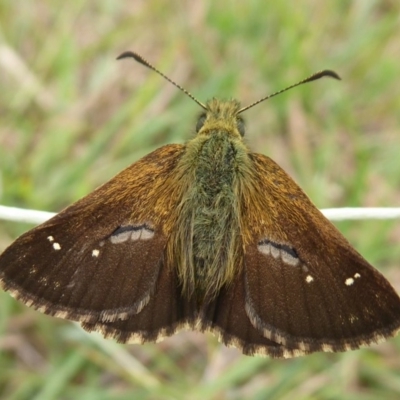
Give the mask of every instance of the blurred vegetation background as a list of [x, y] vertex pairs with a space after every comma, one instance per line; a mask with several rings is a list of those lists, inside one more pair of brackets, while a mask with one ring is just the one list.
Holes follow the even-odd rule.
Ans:
[[[145, 154], [166, 143], [183, 142], [193, 137], [199, 106], [156, 74], [131, 60], [115, 61], [118, 54], [129, 49], [140, 53], [162, 71], [194, 94], [202, 102], [211, 97], [238, 98], [244, 105], [287, 86], [319, 70], [329, 68], [339, 72], [342, 82], [327, 79], [302, 86], [249, 110], [246, 114], [247, 140], [250, 147], [271, 157], [292, 175], [319, 207], [362, 206], [397, 206], [400, 202], [399, 112], [400, 106], [400, 2], [392, 0], [364, 0], [325, 2], [307, 0], [274, 2], [270, 1], [120, 1], [105, 0], [68, 2], [4, 0], [0, 1], [0, 204], [52, 211], [57, 211], [84, 195]], [[287, 361], [243, 356], [238, 350], [221, 346], [213, 336], [185, 331], [157, 344], [121, 346], [86, 333], [72, 323], [47, 317], [18, 303], [5, 293], [0, 291], [0, 399], [14, 400], [35, 399], [120, 399], [400, 399], [400, 337], [364, 350], [340, 354], [317, 354]], [[338, 226], [355, 247], [400, 290], [400, 221], [341, 222]], [[31, 226], [0, 221], [0, 251]]]

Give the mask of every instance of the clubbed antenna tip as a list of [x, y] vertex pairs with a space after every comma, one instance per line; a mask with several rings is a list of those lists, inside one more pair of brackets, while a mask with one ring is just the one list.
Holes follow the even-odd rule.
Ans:
[[338, 80], [341, 80], [340, 76], [335, 72], [331, 70], [324, 70], [314, 74], [307, 79], [302, 83], [304, 83], [319, 79], [323, 77], [331, 77]]
[[138, 62], [148, 67], [151, 67], [147, 61], [145, 60], [139, 55], [138, 54], [131, 51], [128, 51], [124, 52], [116, 58], [118, 60], [126, 58], [133, 58]]
[[193, 100], [204, 109], [206, 109], [206, 106], [198, 100], [189, 92], [181, 86], [172, 80], [162, 73], [141, 56], [134, 52], [130, 51], [126, 51], [116, 58], [118, 60], [126, 58], [132, 58], [136, 60], [136, 61], [154, 71], [160, 75], [165, 79], [171, 83], [183, 92]]
[[282, 93], [297, 86], [313, 81], [317, 80], [323, 77], [331, 77], [335, 79], [341, 80], [341, 79], [337, 73], [331, 70], [322, 70], [324, 71], [317, 72], [303, 80], [288, 87], [272, 94], [265, 97], [245, 107], [244, 107], [238, 111], [238, 114], [243, 112], [264, 101]]

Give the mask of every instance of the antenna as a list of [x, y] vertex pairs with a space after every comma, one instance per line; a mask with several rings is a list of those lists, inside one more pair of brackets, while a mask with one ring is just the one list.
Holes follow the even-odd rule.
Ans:
[[[302, 80], [299, 82], [265, 97], [247, 106], [240, 109], [236, 114], [239, 114], [266, 100], [278, 95], [295, 87], [312, 81], [317, 80], [323, 77], [330, 77], [339, 80], [341, 79], [337, 73], [331, 70], [324, 70], [319, 72], [315, 73], [307, 78]], [[168, 81], [184, 93], [204, 109], [207, 110], [207, 106], [198, 100], [188, 91], [165, 75], [156, 68], [141, 56], [134, 52], [130, 51], [126, 51], [116, 58], [119, 60], [125, 58], [132, 58], [141, 64], [151, 69]]]
[[317, 80], [323, 77], [332, 77], [332, 78], [340, 80], [341, 79], [337, 73], [331, 70], [324, 70], [319, 72], [318, 72], [299, 82], [279, 91], [265, 97], [247, 106], [240, 109], [237, 114], [241, 113], [264, 101], [291, 89], [295, 87], [312, 81]]
[[127, 51], [118, 56], [117, 59], [118, 60], [125, 58], [132, 58], [136, 60], [136, 61], [154, 71], [160, 75], [165, 79], [171, 83], [183, 92], [189, 97], [193, 100], [204, 109], [207, 110], [206, 106], [198, 100], [189, 92], [185, 89], [162, 73], [141, 56], [131, 51]]

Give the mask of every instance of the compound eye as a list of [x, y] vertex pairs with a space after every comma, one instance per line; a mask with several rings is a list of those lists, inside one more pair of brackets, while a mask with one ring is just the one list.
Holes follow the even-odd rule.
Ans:
[[237, 117], [237, 128], [241, 136], [243, 137], [245, 133], [245, 125], [244, 121], [241, 117]]
[[204, 113], [200, 115], [197, 121], [196, 128], [196, 133], [198, 133], [200, 131], [204, 124], [206, 120], [206, 113]]

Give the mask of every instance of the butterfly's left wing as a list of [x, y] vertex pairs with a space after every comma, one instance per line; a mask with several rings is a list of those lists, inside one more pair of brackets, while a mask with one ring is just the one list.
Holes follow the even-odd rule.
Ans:
[[[185, 312], [180, 309], [175, 271], [165, 258], [165, 248], [176, 217], [175, 212], [179, 198], [179, 185], [173, 183], [177, 165], [184, 150], [183, 145], [169, 145], [154, 151], [131, 166], [92, 193], [70, 206], [48, 221], [19, 237], [0, 257], [0, 281], [3, 287], [24, 303], [50, 315], [83, 322], [88, 328], [100, 324], [126, 320], [133, 316], [138, 318], [131, 335], [136, 333], [143, 338], [153, 338], [167, 329], [173, 329], [187, 319]], [[113, 335], [123, 337], [123, 332], [113, 330]], [[170, 301], [165, 300], [170, 296], [176, 296]], [[159, 307], [155, 309], [153, 297]]]
[[400, 328], [400, 298], [386, 279], [355, 251], [343, 236], [321, 213], [292, 179], [272, 160], [262, 155], [251, 154], [254, 174], [243, 201], [242, 232], [244, 243], [244, 270], [246, 313], [253, 326], [267, 338], [286, 346], [299, 349], [305, 353], [316, 351], [342, 351], [377, 342], [395, 334]]

